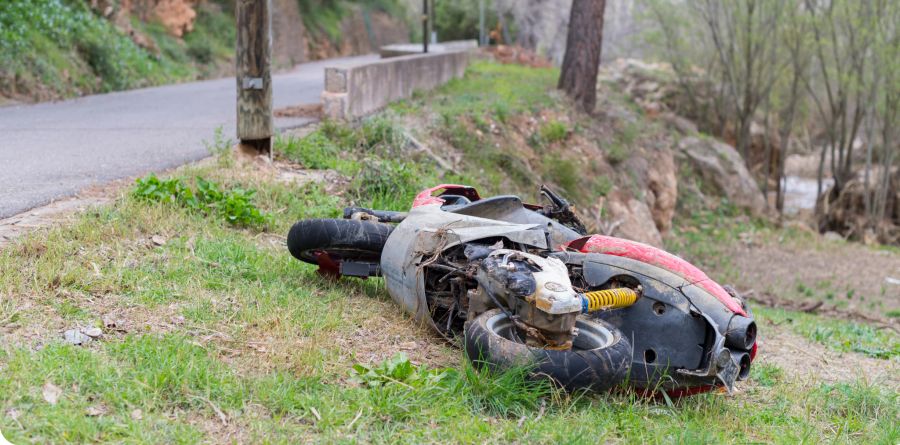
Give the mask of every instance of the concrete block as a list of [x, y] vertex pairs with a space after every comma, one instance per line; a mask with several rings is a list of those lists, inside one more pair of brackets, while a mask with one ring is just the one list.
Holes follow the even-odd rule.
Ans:
[[325, 91], [336, 93], [347, 93], [347, 84], [348, 70], [341, 68], [329, 67], [325, 69]]
[[335, 119], [352, 120], [369, 114], [382, 108], [391, 102], [409, 97], [416, 91], [427, 91], [441, 85], [454, 78], [462, 77], [469, 62], [470, 54], [468, 50], [462, 50], [404, 56], [380, 60], [376, 62], [341, 68], [326, 68], [326, 91], [322, 94], [324, 114]]
[[353, 118], [349, 116], [348, 97], [348, 93], [335, 93], [324, 91], [321, 96], [323, 108], [322, 111], [324, 116], [331, 119], [340, 120], [349, 120]]

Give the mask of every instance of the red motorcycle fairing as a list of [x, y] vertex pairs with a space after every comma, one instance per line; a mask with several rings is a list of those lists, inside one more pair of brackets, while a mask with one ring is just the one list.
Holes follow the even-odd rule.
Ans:
[[[477, 201], [481, 199], [480, 195], [474, 187], [464, 185], [448, 184], [441, 184], [424, 190], [417, 195], [413, 201], [412, 208], [430, 204], [442, 204], [446, 201], [440, 198], [440, 195], [451, 194], [457, 194], [465, 197], [471, 201]], [[444, 190], [437, 196], [433, 196], [435, 191]]]
[[586, 253], [600, 253], [625, 257], [656, 266], [674, 273], [685, 279], [689, 285], [696, 285], [704, 289], [714, 296], [732, 312], [743, 316], [747, 316], [746, 312], [734, 298], [720, 285], [712, 280], [701, 270], [679, 257], [663, 250], [638, 242], [614, 237], [599, 235], [591, 235], [570, 242], [563, 247]]

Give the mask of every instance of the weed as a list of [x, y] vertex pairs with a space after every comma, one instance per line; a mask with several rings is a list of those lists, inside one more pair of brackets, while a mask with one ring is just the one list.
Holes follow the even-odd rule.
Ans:
[[210, 155], [215, 156], [220, 166], [225, 167], [230, 167], [233, 163], [232, 149], [233, 141], [224, 135], [224, 131], [222, 126], [218, 126], [214, 131], [213, 141], [204, 141], [203, 143]]
[[275, 143], [276, 149], [289, 159], [299, 163], [307, 168], [316, 169], [336, 168], [339, 159], [339, 149], [326, 134], [324, 131], [317, 131], [303, 138], [289, 137], [278, 137]]
[[592, 193], [597, 196], [606, 196], [612, 189], [614, 185], [612, 181], [608, 176], [602, 175], [598, 175], [594, 177]]
[[781, 381], [784, 375], [784, 371], [776, 365], [765, 363], [761, 364], [755, 364], [751, 369], [751, 378], [760, 385], [766, 387], [773, 387], [780, 381]]
[[615, 141], [606, 147], [607, 158], [611, 164], [615, 165], [620, 163], [626, 160], [630, 155], [630, 151], [628, 146], [617, 141]]
[[564, 123], [555, 120], [551, 120], [541, 125], [537, 131], [530, 136], [530, 142], [535, 146], [542, 146], [546, 144], [551, 144], [565, 140], [569, 134], [569, 130]]
[[256, 191], [237, 188], [225, 191], [221, 190], [217, 184], [199, 177], [196, 179], [197, 185], [196, 189], [191, 189], [181, 180], [176, 178], [161, 180], [152, 173], [146, 177], [137, 179], [131, 195], [142, 200], [177, 204], [190, 209], [200, 211], [207, 214], [216, 213], [233, 225], [248, 227], [263, 226], [268, 223], [269, 218], [251, 203]]

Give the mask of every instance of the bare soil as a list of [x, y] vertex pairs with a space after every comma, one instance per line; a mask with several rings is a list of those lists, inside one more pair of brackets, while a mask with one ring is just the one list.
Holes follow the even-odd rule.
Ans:
[[893, 280], [900, 279], [900, 253], [855, 243], [829, 240], [815, 234], [809, 234], [793, 239], [784, 239], [786, 235], [775, 235], [776, 239], [756, 239], [751, 237], [733, 245], [728, 254], [736, 272], [735, 285], [743, 292], [753, 290], [757, 297], [787, 300], [789, 304], [801, 301], [822, 301], [824, 310], [833, 309], [838, 313], [860, 314], [866, 317], [891, 322], [886, 313], [900, 309], [900, 286]]
[[868, 357], [854, 352], [838, 352], [831, 350], [820, 344], [812, 342], [790, 331], [788, 327], [776, 325], [772, 323], [763, 323], [760, 327], [761, 337], [759, 341], [758, 360], [757, 364], [773, 364], [782, 369], [791, 377], [805, 383], [822, 383], [853, 382], [859, 379], [865, 382], [889, 387], [896, 391], [900, 389], [900, 363], [896, 360], [886, 360]]

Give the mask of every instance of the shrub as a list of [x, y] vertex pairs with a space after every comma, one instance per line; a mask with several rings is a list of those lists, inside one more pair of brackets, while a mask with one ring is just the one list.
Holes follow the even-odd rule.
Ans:
[[191, 189], [181, 180], [176, 178], [165, 180], [161, 180], [152, 173], [146, 177], [137, 179], [132, 195], [138, 199], [148, 201], [175, 204], [207, 214], [217, 214], [231, 224], [244, 227], [263, 226], [269, 222], [270, 217], [259, 210], [252, 201], [256, 191], [238, 188], [227, 190], [221, 190], [217, 184], [197, 177], [197, 189]]
[[547, 143], [552, 143], [559, 142], [567, 138], [570, 130], [562, 123], [556, 120], [552, 120], [545, 123], [539, 128], [539, 135], [541, 140]]

